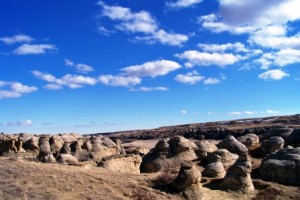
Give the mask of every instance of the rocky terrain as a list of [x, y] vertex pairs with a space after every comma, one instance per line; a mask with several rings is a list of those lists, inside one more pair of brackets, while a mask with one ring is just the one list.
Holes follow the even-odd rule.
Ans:
[[[100, 135], [59, 134], [55, 135], [11, 134], [0, 134], [0, 199], [251, 199], [255, 200], [264, 199], [300, 199], [300, 115], [273, 117], [259, 119], [249, 119], [177, 126], [149, 130], [145, 137], [141, 135], [144, 131], [123, 132]], [[135, 140], [141, 136], [144, 140]], [[155, 131], [160, 130], [161, 136]]]

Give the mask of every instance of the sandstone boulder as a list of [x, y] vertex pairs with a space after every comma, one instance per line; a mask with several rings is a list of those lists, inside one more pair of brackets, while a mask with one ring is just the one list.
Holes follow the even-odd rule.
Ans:
[[218, 149], [218, 150], [212, 153], [208, 154], [208, 163], [222, 162], [220, 163], [222, 163], [225, 170], [226, 170], [230, 167], [235, 163], [239, 156], [236, 154], [231, 153], [226, 149]]
[[268, 180], [284, 184], [291, 185], [295, 185], [300, 186], [300, 147], [296, 148], [288, 148], [282, 149], [274, 153], [267, 155], [263, 160], [261, 164], [260, 171], [261, 174], [264, 180]]
[[288, 136], [286, 140], [288, 145], [290, 145], [294, 147], [300, 147], [300, 128], [296, 128], [298, 129], [294, 129], [292, 133]]
[[206, 158], [208, 153], [211, 153], [217, 150], [218, 148], [213, 144], [205, 140], [200, 140], [202, 141], [196, 141], [195, 144], [196, 144], [198, 148], [197, 147], [196, 153], [200, 159]]
[[148, 154], [144, 156], [141, 166], [141, 172], [145, 172], [148, 173], [162, 171], [168, 169], [178, 171], [182, 163], [189, 161], [193, 161], [199, 159], [195, 152], [197, 148], [196, 144], [186, 139], [182, 136], [175, 136], [169, 140], [163, 139], [157, 143], [154, 149], [151, 150]]
[[38, 159], [39, 160], [43, 162], [45, 162], [45, 161], [47, 157], [48, 156], [52, 154], [50, 145], [49, 140], [49, 136], [45, 135], [42, 135], [39, 140], [39, 150], [40, 148], [39, 152]]
[[77, 158], [69, 154], [60, 154], [57, 160], [57, 162], [62, 163], [60, 164], [73, 165], [77, 165], [79, 161], [78, 160]]
[[273, 136], [268, 139], [264, 140], [261, 145], [261, 149], [265, 154], [269, 154], [274, 152], [278, 150], [283, 148], [284, 144], [284, 140], [281, 137], [277, 136]]
[[215, 163], [211, 163], [206, 166], [203, 172], [203, 176], [214, 178], [224, 178], [226, 174], [226, 171], [225, 170], [222, 162], [213, 162]]
[[201, 179], [201, 173], [193, 164], [187, 163], [183, 163], [179, 171], [178, 175], [172, 184], [172, 185], [175, 189], [179, 191], [179, 193], [183, 198], [188, 199], [205, 199], [205, 196], [202, 187], [200, 183]]
[[228, 136], [217, 145], [218, 148], [221, 149], [226, 149], [232, 153], [238, 154], [243, 154], [248, 152], [248, 150], [246, 146], [237, 140], [236, 139], [236, 138], [232, 136]]
[[138, 155], [114, 155], [112, 156], [104, 157], [102, 160], [98, 165], [99, 166], [105, 168], [109, 170], [114, 171], [125, 173], [139, 174], [140, 172], [140, 165], [142, 161], [142, 158]]
[[225, 177], [223, 180], [222, 184], [221, 184], [224, 188], [232, 190], [240, 190], [244, 192], [249, 192], [254, 190], [254, 186], [250, 175], [252, 168], [251, 161], [248, 155], [246, 154], [240, 154], [238, 159], [235, 163], [234, 165], [229, 168]]
[[237, 140], [246, 146], [249, 151], [252, 151], [260, 147], [260, 143], [259, 138], [258, 136], [252, 133], [248, 134], [247, 134], [238, 138]]

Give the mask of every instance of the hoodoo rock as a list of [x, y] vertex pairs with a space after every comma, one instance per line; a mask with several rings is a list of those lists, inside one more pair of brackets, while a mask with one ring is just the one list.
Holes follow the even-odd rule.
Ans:
[[281, 137], [277, 136], [273, 136], [275, 137], [270, 137], [270, 138], [263, 141], [261, 145], [261, 151], [266, 154], [269, 154], [279, 150], [280, 149], [282, 149], [284, 145], [284, 141]]
[[45, 162], [46, 158], [50, 155], [52, 155], [51, 149], [49, 141], [49, 136], [45, 135], [44, 135], [40, 137], [39, 141], [39, 145], [40, 151], [39, 150], [38, 160], [43, 161], [41, 162]]
[[238, 159], [235, 163], [234, 165], [229, 168], [225, 177], [223, 180], [222, 187], [232, 190], [241, 190], [245, 192], [253, 191], [254, 190], [254, 186], [250, 175], [252, 168], [251, 161], [248, 155], [246, 154], [240, 154]]
[[218, 148], [213, 144], [207, 141], [203, 140], [199, 141], [196, 141], [195, 144], [197, 145], [198, 149], [197, 148], [196, 153], [200, 159], [206, 158], [208, 153], [211, 153], [217, 150]]
[[182, 136], [173, 136], [170, 140], [162, 139], [156, 144], [155, 148], [151, 150], [148, 154], [143, 157], [143, 160], [140, 168], [142, 172], [148, 173], [162, 171], [166, 169], [170, 169], [173, 170], [178, 171], [182, 163], [189, 161], [193, 161], [199, 159], [195, 152], [197, 148], [196, 144], [188, 140]]
[[226, 170], [230, 167], [235, 163], [239, 156], [236, 154], [231, 153], [226, 149], [218, 149], [218, 150], [208, 155], [208, 163], [210, 163], [221, 162], [223, 165], [225, 170]]
[[203, 172], [203, 176], [214, 178], [224, 178], [226, 174], [226, 171], [225, 170], [222, 162], [213, 162], [215, 163], [211, 163], [206, 166]]
[[201, 173], [193, 164], [189, 163], [183, 163], [179, 171], [178, 175], [172, 184], [172, 186], [178, 190], [180, 195], [184, 198], [187, 199], [205, 199], [205, 195], [204, 195], [202, 187], [200, 183], [201, 179]]

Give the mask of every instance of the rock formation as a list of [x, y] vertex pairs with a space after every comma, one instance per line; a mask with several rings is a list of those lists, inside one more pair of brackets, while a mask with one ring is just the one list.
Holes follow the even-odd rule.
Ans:
[[232, 136], [228, 136], [217, 145], [218, 148], [221, 149], [226, 149], [232, 153], [237, 154], [244, 154], [248, 152], [248, 150], [246, 146], [237, 140], [236, 139], [236, 138]]

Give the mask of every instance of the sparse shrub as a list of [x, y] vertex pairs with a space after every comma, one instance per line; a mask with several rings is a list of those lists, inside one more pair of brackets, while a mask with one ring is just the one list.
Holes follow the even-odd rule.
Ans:
[[162, 171], [160, 175], [159, 175], [155, 181], [156, 184], [168, 184], [172, 183], [175, 179], [177, 175], [177, 173], [175, 173], [172, 171], [168, 169], [167, 169], [163, 171]]

